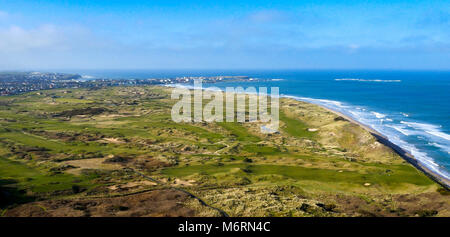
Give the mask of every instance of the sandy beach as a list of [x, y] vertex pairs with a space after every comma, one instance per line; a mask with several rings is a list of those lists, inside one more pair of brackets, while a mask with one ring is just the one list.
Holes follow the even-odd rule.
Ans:
[[[422, 172], [431, 179], [442, 186], [448, 190], [450, 190], [450, 180], [442, 176], [438, 173], [432, 170], [424, 165], [417, 159], [411, 154], [397, 145], [391, 142], [386, 136], [366, 125], [354, 119], [349, 116], [338, 111], [336, 111], [323, 105], [306, 101], [299, 99], [295, 99], [306, 103], [313, 104], [322, 108], [328, 111], [344, 118], [353, 123], [358, 125], [369, 132], [373, 136], [377, 139], [377, 141], [393, 150], [406, 161]], [[290, 96], [281, 96], [280, 98], [293, 98]], [[203, 90], [208, 90], [207, 88], [203, 88]], [[174, 87], [169, 85], [168, 87]]]
[[[362, 123], [340, 112], [331, 109], [319, 104], [314, 104], [325, 109], [326, 110], [338, 115], [344, 118], [353, 123], [357, 124], [369, 132], [382, 144], [394, 150], [398, 154], [405, 160], [433, 180], [448, 190], [450, 190], [450, 180], [449, 180], [430, 169], [424, 165], [412, 155], [397, 145], [393, 143], [385, 136], [377, 131]], [[304, 101], [303, 102], [310, 103], [312, 102]]]

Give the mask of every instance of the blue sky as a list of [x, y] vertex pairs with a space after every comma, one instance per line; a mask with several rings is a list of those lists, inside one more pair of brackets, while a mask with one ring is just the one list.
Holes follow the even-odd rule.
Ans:
[[0, 70], [67, 69], [427, 69], [450, 70], [450, 1], [282, 1], [208, 1], [204, 0], [192, 1], [30, 1], [15, 0], [6, 1], [0, 0]]

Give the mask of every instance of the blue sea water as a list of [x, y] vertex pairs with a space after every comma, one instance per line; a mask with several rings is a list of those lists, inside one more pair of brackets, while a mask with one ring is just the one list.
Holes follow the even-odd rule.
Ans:
[[450, 180], [450, 71], [379, 71], [357, 70], [342, 70], [296, 71], [292, 70], [270, 71], [241, 70], [237, 71], [221, 70], [195, 71], [136, 71], [87, 71], [82, 73], [96, 77], [115, 78], [141, 78], [187, 76], [243, 75], [265, 80], [253, 82], [236, 82], [209, 84], [203, 86], [215, 86], [221, 88], [229, 86], [239, 86], [248, 87], [252, 86], [279, 87], [280, 94], [302, 100], [318, 104], [343, 113], [383, 134], [392, 142], [407, 151], [429, 168]]

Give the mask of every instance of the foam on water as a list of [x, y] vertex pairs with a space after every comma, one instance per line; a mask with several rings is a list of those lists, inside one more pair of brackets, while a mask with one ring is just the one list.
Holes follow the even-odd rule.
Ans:
[[[438, 125], [430, 124], [419, 121], [414, 121], [408, 114], [401, 112], [394, 112], [378, 111], [365, 106], [358, 105], [358, 106], [348, 103], [335, 100], [285, 95], [280, 96], [285, 97], [320, 105], [335, 111], [342, 113], [363, 124], [377, 131], [387, 137], [389, 141], [400, 147], [412, 155], [422, 164], [434, 172], [447, 179], [450, 179], [450, 175], [448, 171], [434, 160], [430, 148], [441, 150], [450, 155], [450, 135], [441, 130], [442, 126]], [[169, 85], [172, 86], [193, 89], [192, 85]], [[417, 141], [422, 141], [423, 144], [417, 143]]]
[[413, 132], [410, 131], [405, 129], [404, 127], [393, 125], [384, 125], [386, 126], [394, 129], [398, 131], [404, 135], [407, 136], [413, 135]]
[[[388, 115], [380, 112], [362, 110], [360, 106], [355, 106], [339, 101], [292, 96], [284, 96], [291, 98], [320, 105], [344, 114], [379, 132], [387, 137], [391, 142], [405, 150], [415, 157], [418, 161], [431, 170], [445, 178], [450, 180], [450, 175], [443, 167], [436, 163], [430, 155], [425, 151], [420, 149], [416, 146], [402, 139], [402, 137], [407, 138], [411, 136], [427, 136], [433, 146], [445, 151], [448, 153], [450, 150], [450, 135], [447, 134], [439, 130], [441, 126], [430, 124], [422, 123], [414, 121], [407, 121], [401, 120], [400, 123], [388, 118]], [[403, 118], [408, 117], [406, 114], [402, 114]], [[393, 114], [389, 116], [395, 117], [395, 115]]]
[[240, 86], [247, 87], [251, 86], [280, 87], [280, 92], [288, 95], [303, 96], [304, 101], [318, 104], [344, 114], [376, 130], [386, 136], [390, 141], [408, 151], [425, 165], [434, 170], [438, 169], [440, 174], [450, 172], [450, 121], [448, 115], [450, 111], [448, 104], [450, 100], [450, 71], [428, 71], [356, 70], [336, 70], [302, 71], [290, 70], [260, 71], [256, 70], [206, 71], [193, 70], [171, 71], [139, 71], [134, 70], [128, 71], [96, 71], [89, 70], [85, 71], [69, 72], [93, 76], [99, 78], [141, 78], [169, 78], [185, 76], [247, 75], [251, 78], [259, 78], [263, 80], [254, 80], [234, 82], [220, 82], [212, 84], [204, 84], [204, 87], [218, 86], [224, 89], [228, 86], [236, 87]]
[[431, 142], [433, 143], [429, 143], [429, 145], [436, 147], [448, 153], [449, 155], [450, 153], [450, 147], [448, 146], [444, 146], [446, 145], [439, 144], [435, 142]]
[[338, 79], [333, 79], [336, 81], [349, 81], [366, 82], [401, 82], [401, 80], [389, 80], [373, 79], [367, 79], [351, 78], [340, 78]]
[[442, 127], [435, 125], [422, 123], [414, 122], [408, 122], [402, 121], [399, 123], [405, 124], [409, 127], [422, 131], [430, 135], [432, 135], [441, 138], [445, 140], [450, 141], [450, 135], [443, 132], [439, 130]]
[[371, 113], [377, 117], [375, 118], [381, 118], [379, 119], [384, 118], [386, 117], [386, 115], [376, 112], [372, 111]]

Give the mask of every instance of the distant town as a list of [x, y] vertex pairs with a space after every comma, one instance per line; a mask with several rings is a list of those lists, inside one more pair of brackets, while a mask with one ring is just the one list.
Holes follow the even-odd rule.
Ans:
[[98, 88], [110, 86], [143, 85], [151, 85], [191, 83], [196, 79], [202, 79], [204, 83], [210, 83], [230, 81], [253, 81], [257, 79], [246, 76], [222, 76], [200, 77], [186, 77], [164, 78], [131, 79], [88, 78], [90, 79], [85, 78], [78, 74], [55, 73], [41, 72], [0, 72], [0, 96], [14, 95], [34, 91], [61, 88]]

